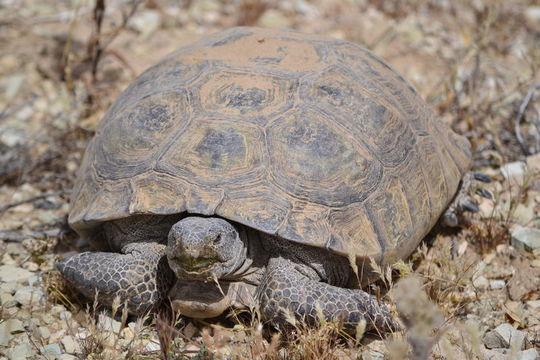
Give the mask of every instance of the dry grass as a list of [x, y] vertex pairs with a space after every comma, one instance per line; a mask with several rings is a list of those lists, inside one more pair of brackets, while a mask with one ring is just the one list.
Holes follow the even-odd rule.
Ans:
[[[536, 93], [517, 125], [524, 142], [517, 141], [515, 126], [520, 106], [531, 86], [540, 80], [540, 48], [537, 44], [540, 33], [525, 17], [525, 9], [535, 4], [535, 0], [423, 1], [312, 1], [300, 4], [251, 0], [230, 2], [220, 0], [198, 15], [193, 10], [195, 1], [180, 2], [178, 13], [169, 14], [169, 5], [166, 1], [154, 0], [145, 2], [133, 1], [103, 17], [103, 2], [66, 8], [73, 15], [67, 21], [48, 18], [37, 13], [25, 16], [25, 1], [10, 9], [0, 23], [0, 46], [17, 60], [13, 66], [3, 59], [1, 75], [7, 78], [13, 72], [27, 75], [27, 83], [11, 98], [1, 98], [0, 126], [21, 130], [20, 124], [27, 124], [25, 141], [10, 147], [0, 141], [1, 160], [8, 159], [0, 172], [3, 188], [13, 193], [26, 183], [46, 193], [71, 188], [82, 153], [102, 115], [119, 92], [152, 61], [154, 53], [179, 47], [169, 39], [193, 38], [198, 34], [237, 24], [257, 24], [268, 9], [285, 15], [296, 29], [344, 38], [364, 44], [386, 59], [413, 84], [448, 124], [469, 138], [475, 150], [474, 168], [497, 174], [496, 169], [507, 162], [523, 159], [539, 142]], [[491, 216], [473, 221], [468, 229], [457, 233], [441, 234], [419, 248], [411, 259], [394, 264], [393, 268], [377, 269], [383, 280], [370, 287], [376, 294], [389, 289], [397, 294], [397, 308], [407, 328], [407, 335], [380, 344], [388, 359], [401, 359], [407, 351], [411, 358], [424, 359], [432, 349], [440, 359], [481, 359], [481, 337], [485, 324], [463, 320], [483, 304], [478, 301], [486, 290], [475, 289], [472, 283], [478, 271], [477, 264], [496, 255], [505, 261], [511, 258], [511, 251], [498, 251], [499, 247], [509, 248], [511, 227], [518, 222], [516, 209], [538, 194], [538, 179], [531, 177], [519, 185], [507, 183], [495, 175], [495, 183], [502, 186], [492, 190], [496, 196]], [[166, 311], [154, 316], [132, 321], [116, 307], [111, 313], [119, 318], [121, 331], [104, 331], [100, 322], [100, 308], [93, 304], [83, 311], [84, 302], [78, 302], [54, 271], [45, 280], [50, 303], [62, 304], [72, 312], [82, 331], [66, 318], [67, 333], [76, 338], [81, 350], [80, 359], [180, 359], [371, 359], [374, 341], [368, 338], [358, 341], [345, 334], [338, 325], [328, 323], [312, 329], [298, 324], [293, 329], [278, 331], [261, 325], [256, 313], [221, 322], [201, 323], [188, 320]], [[163, 22], [153, 38], [143, 38], [127, 25], [129, 18], [150, 9], [162, 14]], [[47, 261], [43, 254], [51, 254], [57, 242], [45, 239], [27, 243], [31, 260], [40, 265]], [[224, 7], [213, 21], [210, 7], [216, 5]], [[421, 280], [395, 281], [414, 272]], [[59, 240], [60, 247], [73, 246], [68, 236]], [[32, 116], [22, 120], [21, 109], [32, 110]], [[502, 311], [495, 322], [509, 321]]]

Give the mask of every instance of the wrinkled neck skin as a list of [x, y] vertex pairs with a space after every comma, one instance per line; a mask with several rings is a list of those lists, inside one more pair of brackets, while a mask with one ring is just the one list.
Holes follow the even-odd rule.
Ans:
[[249, 228], [242, 226], [237, 228], [240, 238], [244, 243], [245, 256], [242, 256], [232, 272], [222, 278], [223, 280], [234, 281], [242, 281], [254, 285], [258, 285], [262, 277], [270, 254], [264, 247], [264, 240], [259, 232]]

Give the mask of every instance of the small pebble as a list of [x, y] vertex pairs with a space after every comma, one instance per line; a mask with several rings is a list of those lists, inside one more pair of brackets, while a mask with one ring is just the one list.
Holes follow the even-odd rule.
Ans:
[[35, 350], [33, 346], [29, 343], [24, 342], [26, 343], [21, 343], [9, 349], [4, 351], [4, 354], [11, 360], [21, 360], [29, 358], [35, 354]]
[[8, 293], [0, 293], [0, 304], [5, 308], [7, 308], [12, 307], [17, 305], [17, 303], [14, 298], [12, 294]]
[[488, 279], [487, 279], [483, 276], [479, 276], [474, 279], [473, 280], [473, 284], [475, 288], [479, 290], [483, 290], [487, 289], [490, 285], [490, 283]]
[[41, 303], [45, 298], [43, 291], [39, 289], [28, 286], [29, 287], [23, 287], [16, 291], [14, 298], [19, 304], [24, 305], [37, 305]]
[[79, 353], [80, 351], [80, 347], [79, 345], [72, 336], [68, 335], [67, 335], [62, 338], [61, 342], [66, 352], [72, 354]]
[[98, 322], [98, 326], [101, 330], [105, 331], [109, 331], [116, 334], [119, 334], [121, 329], [121, 323], [103, 313], [102, 312], [99, 316]]
[[46, 356], [49, 355], [51, 355], [55, 357], [62, 354], [62, 351], [59, 345], [55, 343], [51, 344], [49, 344], [44, 346], [40, 348], [40, 352]]
[[515, 248], [519, 250], [532, 252], [534, 250], [540, 248], [540, 230], [532, 228], [517, 226], [515, 230], [513, 230], [511, 234], [512, 238], [512, 244]]
[[523, 184], [525, 176], [527, 172], [527, 167], [526, 163], [522, 161], [515, 162], [506, 164], [500, 169], [502, 174], [506, 180], [519, 184]]
[[38, 335], [43, 339], [49, 339], [51, 335], [50, 331], [47, 327], [43, 326], [40, 326], [38, 329]]
[[483, 340], [485, 346], [490, 349], [497, 349], [499, 348], [508, 349], [512, 346], [516, 346], [520, 350], [524, 348], [526, 341], [526, 333], [518, 330], [513, 327], [509, 324], [505, 323], [500, 325], [493, 330], [489, 331], [484, 335]]
[[24, 332], [24, 328], [23, 324], [20, 320], [16, 319], [9, 319], [0, 323], [0, 346], [8, 346], [9, 341], [13, 338], [13, 334]]
[[520, 360], [537, 360], [539, 359], [539, 355], [537, 350], [533, 348], [527, 350], [521, 351], [517, 354], [517, 359]]
[[491, 280], [489, 283], [491, 289], [494, 290], [498, 290], [502, 289], [506, 286], [506, 282], [503, 280]]
[[36, 275], [30, 271], [29, 271], [18, 266], [12, 265], [2, 265], [0, 268], [0, 281], [7, 282], [22, 282], [29, 281], [33, 277]]
[[156, 352], [160, 351], [161, 347], [159, 343], [160, 342], [153, 341], [149, 341], [145, 346], [145, 350], [149, 352]]
[[58, 360], [77, 360], [77, 357], [75, 355], [67, 354], [62, 354], [57, 357]]

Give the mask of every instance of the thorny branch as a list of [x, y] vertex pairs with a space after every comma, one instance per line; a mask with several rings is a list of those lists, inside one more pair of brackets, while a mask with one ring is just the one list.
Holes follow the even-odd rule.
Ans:
[[[520, 127], [521, 121], [528, 106], [536, 90], [540, 89], [540, 82], [537, 82], [530, 87], [527, 93], [520, 106], [518, 114], [515, 120], [515, 131], [516, 137], [523, 151], [526, 156], [531, 155], [523, 137], [521, 133]], [[539, 151], [540, 147], [538, 143], [538, 138], [537, 143], [535, 148], [535, 152]], [[538, 128], [539, 124], [535, 123], [535, 127], [538, 133]], [[540, 113], [539, 115], [539, 121], [540, 119]]]

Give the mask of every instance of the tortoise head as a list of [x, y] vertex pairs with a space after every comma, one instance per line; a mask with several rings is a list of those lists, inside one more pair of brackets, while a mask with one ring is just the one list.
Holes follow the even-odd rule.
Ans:
[[188, 280], [209, 280], [220, 279], [232, 273], [241, 266], [246, 258], [247, 250], [246, 245], [233, 225], [221, 218], [187, 217], [173, 225], [168, 236], [167, 254], [169, 265], [179, 279]]

